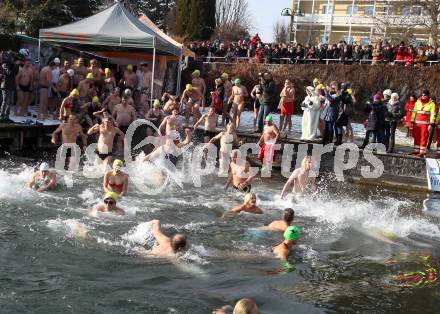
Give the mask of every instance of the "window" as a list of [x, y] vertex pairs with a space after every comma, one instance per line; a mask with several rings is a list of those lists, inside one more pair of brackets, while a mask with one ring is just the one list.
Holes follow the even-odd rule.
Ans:
[[380, 13], [383, 15], [393, 15], [394, 11], [393, 13], [393, 7], [391, 6], [384, 6], [380, 8]]
[[[409, 7], [407, 6], [402, 8], [402, 15], [405, 16], [413, 15], [414, 16], [421, 16], [422, 14], [422, 7], [418, 6]], [[423, 10], [424, 15], [425, 14], [425, 10]]]
[[331, 14], [332, 12], [332, 5], [326, 4], [322, 6], [324, 7], [323, 8], [322, 13], [325, 14]]
[[360, 39], [360, 43], [362, 46], [367, 45], [371, 44], [370, 43], [370, 41], [369, 37], [361, 37]]
[[347, 14], [350, 15], [357, 14], [358, 12], [358, 6], [356, 5], [348, 5], [347, 8]]
[[364, 14], [368, 16], [373, 16], [374, 12], [374, 6], [370, 5], [368, 5], [364, 7]]
[[327, 35], [322, 35], [320, 39], [320, 42], [324, 44], [328, 43], [329, 41], [329, 36]]
[[343, 39], [347, 44], [352, 44], [354, 42], [354, 38], [351, 36], [344, 36]]

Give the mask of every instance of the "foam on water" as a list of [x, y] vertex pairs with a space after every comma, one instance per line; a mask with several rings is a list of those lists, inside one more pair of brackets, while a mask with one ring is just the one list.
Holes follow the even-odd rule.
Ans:
[[88, 231], [92, 228], [82, 223], [76, 219], [64, 219], [58, 218], [54, 219], [47, 220], [46, 224], [48, 228], [56, 232], [61, 233], [69, 237], [88, 237]]
[[23, 166], [23, 170], [16, 174], [15, 173], [11, 173], [2, 169], [0, 171], [0, 199], [24, 199], [22, 198], [28, 199], [32, 198], [37, 194], [41, 193], [33, 193], [30, 189], [26, 188], [25, 184], [29, 179], [34, 171], [32, 167]]

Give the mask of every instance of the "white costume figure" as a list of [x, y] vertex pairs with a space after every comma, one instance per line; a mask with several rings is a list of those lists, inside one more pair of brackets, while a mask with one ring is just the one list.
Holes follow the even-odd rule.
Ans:
[[304, 111], [302, 119], [302, 134], [301, 139], [308, 140], [313, 140], [317, 135], [317, 129], [319, 120], [320, 112], [320, 102], [319, 98], [316, 93], [314, 87], [308, 86], [306, 89], [307, 96], [306, 97], [301, 105], [302, 110]]

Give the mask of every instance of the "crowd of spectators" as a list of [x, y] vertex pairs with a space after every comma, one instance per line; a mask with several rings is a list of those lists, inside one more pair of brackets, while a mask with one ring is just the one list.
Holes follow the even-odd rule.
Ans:
[[225, 43], [219, 40], [200, 42], [192, 42], [187, 44], [189, 49], [193, 51], [196, 55], [196, 59], [208, 62], [243, 62], [266, 63], [343, 63], [347, 64], [354, 63], [365, 63], [369, 64], [390, 63], [407, 66], [420, 66], [438, 62], [440, 59], [440, 47], [436, 48], [432, 46], [420, 47], [415, 47], [411, 45], [407, 45], [403, 42], [397, 45], [381, 42], [371, 45], [348, 44], [344, 41], [334, 44], [324, 44], [320, 43], [315, 45], [308, 44], [304, 45], [295, 43], [264, 44], [257, 34], [249, 40], [240, 40], [236, 42]]

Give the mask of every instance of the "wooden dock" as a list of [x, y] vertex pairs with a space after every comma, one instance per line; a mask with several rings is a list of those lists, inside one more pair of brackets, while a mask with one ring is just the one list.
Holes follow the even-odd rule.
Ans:
[[56, 147], [50, 143], [50, 135], [59, 125], [38, 125], [34, 124], [12, 123], [0, 123], [0, 141], [4, 149], [10, 152], [18, 152], [27, 149], [47, 149], [47, 148]]

